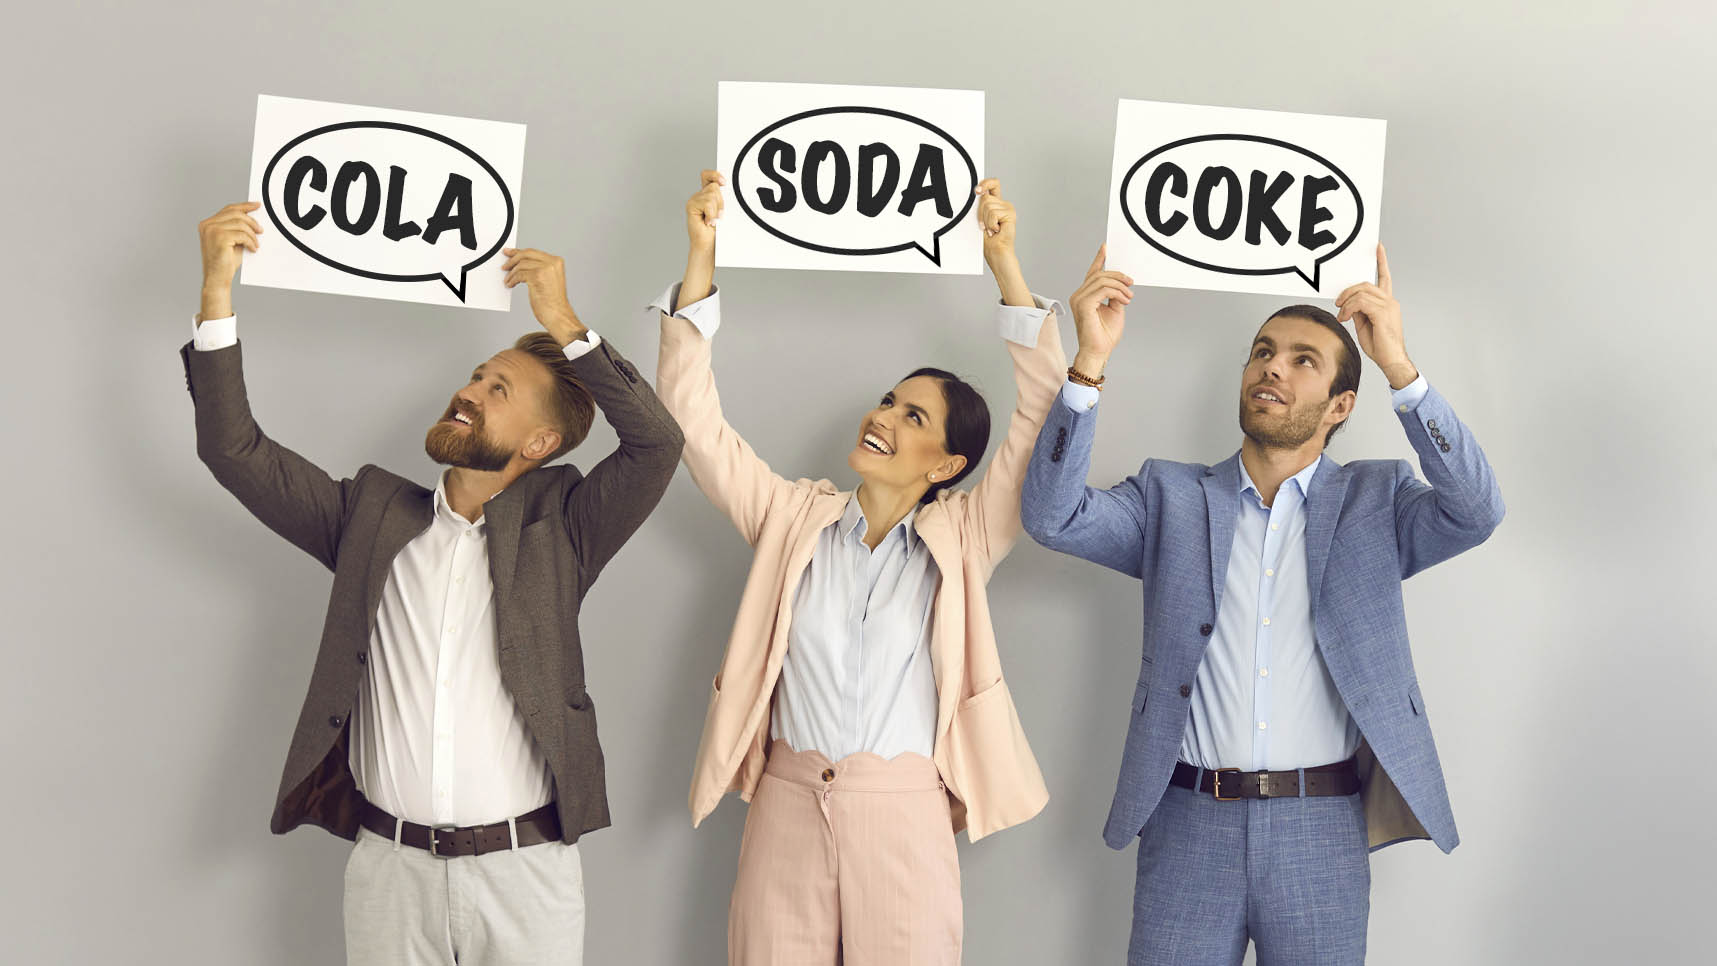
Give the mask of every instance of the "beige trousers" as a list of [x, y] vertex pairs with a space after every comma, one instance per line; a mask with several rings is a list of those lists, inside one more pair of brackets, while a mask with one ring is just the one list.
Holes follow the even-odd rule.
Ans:
[[910, 752], [889, 760], [866, 752], [832, 763], [815, 751], [797, 752], [775, 740], [747, 817], [729, 918], [729, 963], [733, 966], [945, 966], [961, 961], [962, 911], [958, 863], [946, 793], [933, 761]]
[[585, 923], [585, 895], [578, 847], [556, 841], [476, 856], [442, 859], [361, 829], [345, 870], [344, 915], [348, 965], [356, 966], [581, 966]]

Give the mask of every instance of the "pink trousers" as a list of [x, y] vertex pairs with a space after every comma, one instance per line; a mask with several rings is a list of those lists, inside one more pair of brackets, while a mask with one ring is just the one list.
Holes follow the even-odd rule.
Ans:
[[889, 759], [861, 752], [833, 764], [816, 751], [794, 752], [785, 742], [775, 741], [747, 816], [729, 918], [729, 964], [736, 966], [945, 966], [961, 961], [962, 909], [958, 863], [947, 797], [936, 767], [929, 758], [909, 753]]

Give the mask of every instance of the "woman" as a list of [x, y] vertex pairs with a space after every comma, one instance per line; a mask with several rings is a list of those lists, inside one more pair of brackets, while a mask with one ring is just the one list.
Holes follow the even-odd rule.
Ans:
[[1033, 817], [1048, 797], [1002, 676], [985, 593], [988, 576], [1018, 538], [1020, 487], [1037, 433], [1064, 379], [1066, 365], [1053, 308], [1030, 295], [1013, 252], [1015, 213], [992, 179], [976, 188], [986, 259], [1004, 295], [1000, 315], [1020, 393], [1006, 436], [986, 474], [970, 492], [953, 489], [982, 459], [990, 432], [987, 406], [973, 388], [941, 369], [919, 369], [894, 386], [861, 418], [848, 462], [861, 481], [855, 493], [823, 480], [789, 480], [773, 472], [724, 420], [710, 367], [710, 342], [720, 311], [711, 287], [723, 176], [705, 170], [701, 190], [686, 203], [690, 251], [685, 279], [662, 299], [659, 395], [687, 436], [683, 458], [704, 495], [728, 515], [756, 552], [726, 654], [712, 689], [689, 798], [695, 826], [733, 789], [750, 803], [729, 919], [730, 964], [957, 964], [962, 940], [959, 876], [953, 833], [965, 827], [972, 841]]

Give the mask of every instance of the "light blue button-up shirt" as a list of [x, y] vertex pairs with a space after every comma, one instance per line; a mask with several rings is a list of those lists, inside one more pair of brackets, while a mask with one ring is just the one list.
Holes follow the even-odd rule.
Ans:
[[913, 529], [916, 508], [894, 526], [873, 551], [863, 543], [869, 525], [854, 494], [840, 519], [819, 532], [816, 549], [795, 593], [789, 639], [772, 709], [771, 734], [799, 751], [815, 749], [834, 762], [857, 752], [871, 752], [888, 759], [907, 751], [932, 756], [938, 701], [930, 651], [932, 606], [941, 575], [926, 546]]
[[1311, 613], [1305, 546], [1305, 501], [1322, 456], [1280, 485], [1272, 504], [1266, 507], [1242, 460], [1239, 468], [1240, 504], [1216, 627], [1195, 678], [1190, 703], [1190, 717], [1180, 751], [1181, 760], [1207, 768], [1286, 770], [1338, 762], [1357, 751], [1359, 735], [1317, 649]]
[[[1317, 648], [1311, 612], [1305, 545], [1305, 501], [1322, 456], [1280, 486], [1273, 504], [1266, 507], [1242, 460], [1239, 467], [1240, 505], [1221, 604], [1214, 631], [1192, 685], [1190, 716], [1178, 757], [1205, 769], [1289, 770], [1339, 762], [1358, 751], [1359, 734]], [[1422, 373], [1411, 384], [1391, 392], [1391, 406], [1404, 414], [1417, 407], [1429, 390]], [[1069, 381], [1063, 385], [1062, 403], [1076, 412], [1097, 406], [1099, 390]]]

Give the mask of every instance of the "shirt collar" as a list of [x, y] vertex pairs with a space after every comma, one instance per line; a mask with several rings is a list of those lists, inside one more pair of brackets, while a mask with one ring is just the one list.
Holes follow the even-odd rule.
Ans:
[[[1314, 461], [1283, 483], [1292, 482], [1297, 485], [1302, 501], [1309, 493], [1309, 487], [1322, 461], [1321, 453]], [[1249, 491], [1261, 500], [1256, 485], [1249, 475], [1243, 459], [1237, 459], [1239, 474], [1239, 492], [1243, 495]]]
[[[855, 536], [861, 540], [868, 531], [868, 522], [855, 493], [850, 497], [845, 510], [838, 524], [838, 531], [843, 538]], [[907, 545], [911, 546], [916, 537], [913, 525], [918, 507], [914, 506], [895, 526], [894, 530], [904, 529], [902, 536]]]

